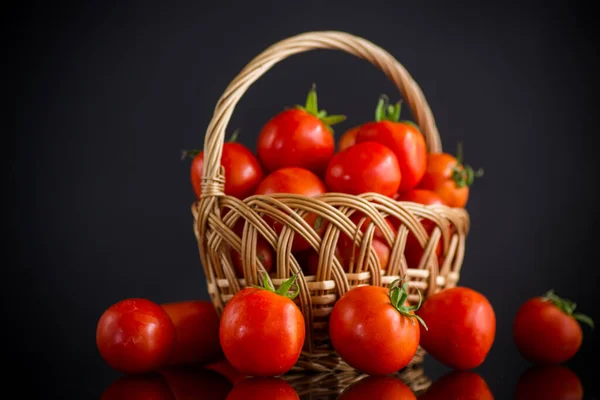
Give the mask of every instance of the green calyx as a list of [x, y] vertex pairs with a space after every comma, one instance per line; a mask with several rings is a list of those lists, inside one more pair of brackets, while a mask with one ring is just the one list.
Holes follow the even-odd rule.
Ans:
[[418, 305], [414, 306], [410, 306], [406, 305], [406, 301], [408, 297], [408, 287], [407, 283], [403, 283], [402, 287], [396, 284], [401, 280], [397, 278], [390, 286], [390, 299], [392, 304], [397, 311], [402, 315], [408, 318], [412, 321], [413, 325], [415, 324], [415, 319], [419, 322], [428, 330], [428, 328], [424, 321], [417, 315], [413, 313], [418, 310], [422, 303], [422, 297], [421, 292], [417, 289], [419, 296], [419, 301]]
[[328, 130], [333, 133], [332, 126], [340, 123], [346, 120], [347, 117], [344, 115], [328, 115], [326, 110], [319, 110], [318, 105], [316, 87], [314, 83], [307, 96], [306, 102], [304, 106], [300, 105], [297, 105], [296, 108], [304, 111], [311, 115], [316, 117], [321, 120]]
[[[181, 155], [181, 160], [185, 160], [187, 158], [194, 159], [197, 155], [203, 151], [204, 150], [198, 149], [191, 149], [189, 150], [182, 150]], [[232, 133], [228, 141], [230, 143], [236, 142], [238, 138], [240, 129], [238, 128]]]
[[407, 120], [400, 120], [401, 110], [402, 101], [401, 100], [393, 104], [389, 104], [389, 99], [384, 93], [379, 98], [375, 112], [375, 121], [378, 122], [385, 121], [398, 122], [406, 124], [411, 126], [418, 130], [420, 129], [417, 124], [411, 121]]
[[267, 290], [290, 299], [292, 300], [298, 296], [299, 292], [299, 287], [297, 284], [295, 291], [291, 292], [290, 291], [296, 280], [297, 274], [284, 281], [277, 290], [272, 286], [266, 273], [263, 280], [263, 287], [254, 285], [252, 286], [259, 289]]
[[464, 187], [469, 186], [473, 183], [474, 179], [483, 176], [483, 169], [479, 169], [475, 172], [470, 165], [463, 165], [463, 158], [462, 143], [459, 142], [457, 145], [457, 153], [456, 157], [457, 161], [456, 165], [452, 168], [452, 178], [455, 182], [457, 186], [461, 188]]
[[558, 308], [564, 313], [570, 316], [579, 321], [588, 325], [593, 329], [594, 327], [594, 323], [592, 319], [588, 316], [584, 314], [579, 313], [575, 313], [575, 311], [577, 304], [567, 299], [564, 299], [558, 296], [553, 290], [549, 290], [542, 298], [543, 301], [549, 301]]

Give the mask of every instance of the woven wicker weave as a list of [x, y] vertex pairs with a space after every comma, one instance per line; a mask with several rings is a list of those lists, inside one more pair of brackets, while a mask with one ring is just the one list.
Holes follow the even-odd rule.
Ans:
[[[378, 194], [366, 193], [359, 196], [337, 193], [328, 193], [312, 198], [288, 194], [262, 195], [252, 196], [242, 201], [224, 194], [224, 174], [220, 160], [227, 125], [237, 103], [248, 87], [278, 62], [292, 55], [318, 49], [341, 50], [368, 61], [385, 73], [399, 90], [426, 139], [429, 152], [441, 152], [442, 148], [434, 117], [419, 87], [402, 65], [389, 53], [365, 39], [343, 32], [323, 31], [305, 33], [285, 39], [269, 47], [255, 58], [235, 77], [217, 103], [205, 136], [204, 149], [205, 153], [201, 199], [193, 203], [194, 229], [211, 299], [219, 313], [236, 292], [251, 284], [260, 284], [264, 268], [256, 256], [256, 241], [259, 234], [274, 248], [276, 267], [271, 274], [271, 282], [276, 285], [293, 274], [299, 274], [297, 281], [300, 291], [296, 300], [305, 318], [307, 333], [303, 352], [294, 369], [299, 370], [329, 371], [333, 369], [345, 370], [349, 368], [334, 352], [328, 340], [327, 325], [328, 317], [336, 301], [349, 290], [358, 285], [373, 285], [386, 286], [402, 276], [411, 288], [410, 302], [418, 299], [416, 287], [427, 297], [443, 288], [456, 286], [465, 250], [465, 238], [469, 228], [469, 217], [466, 210], [437, 205], [426, 206], [410, 202], [400, 202]], [[302, 235], [319, 254], [319, 267], [316, 276], [305, 276], [290, 249], [294, 235]], [[359, 251], [352, 273], [345, 273], [334, 253], [340, 231], [353, 238]], [[387, 270], [381, 270], [377, 257], [370, 244], [376, 226], [381, 230], [392, 249]], [[403, 252], [410, 231], [425, 250], [417, 268], [408, 268]], [[325, 233], [321, 238], [304, 219], [308, 213], [316, 213], [328, 223]], [[348, 217], [357, 210], [370, 217], [372, 222], [366, 230], [358, 228]], [[231, 260], [231, 249], [240, 252], [243, 261], [244, 279], [237, 278]], [[437, 226], [429, 236], [420, 222], [422, 218], [430, 219]], [[284, 227], [278, 234], [264, 219], [264, 215], [282, 223]], [[242, 238], [235, 234], [232, 229], [240, 217], [245, 220]], [[384, 220], [388, 215], [402, 222], [395, 233]], [[434, 252], [440, 240], [443, 245], [443, 262], [440, 266]], [[413, 362], [422, 361], [422, 353], [418, 353]]]

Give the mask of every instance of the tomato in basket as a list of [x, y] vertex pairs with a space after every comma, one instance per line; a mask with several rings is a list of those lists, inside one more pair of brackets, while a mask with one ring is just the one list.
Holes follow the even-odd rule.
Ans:
[[344, 115], [327, 115], [326, 111], [318, 109], [316, 89], [314, 85], [308, 94], [305, 106], [298, 106], [283, 111], [272, 118], [264, 125], [259, 134], [257, 148], [258, 157], [268, 171], [273, 171], [285, 167], [298, 167], [307, 169], [321, 176], [325, 169], [335, 150], [335, 142], [331, 126], [346, 120]]
[[[274, 256], [272, 248], [264, 237], [259, 233], [257, 233], [256, 242], [256, 256], [258, 260], [260, 260], [267, 273], [270, 273], [273, 267], [274, 261]], [[232, 251], [232, 260], [235, 270], [236, 276], [240, 278], [244, 277], [242, 257], [241, 253], [236, 251]], [[240, 239], [242, 238], [245, 221], [242, 217], [236, 223], [233, 230], [238, 236]]]
[[360, 128], [360, 126], [356, 126], [346, 131], [340, 138], [338, 142], [338, 144], [337, 151], [340, 152], [356, 144], [356, 137], [358, 132]]
[[407, 191], [417, 186], [425, 172], [427, 161], [427, 150], [425, 138], [415, 124], [409, 121], [400, 121], [401, 102], [389, 106], [386, 95], [379, 99], [375, 114], [375, 120], [362, 125], [357, 134], [356, 141], [358, 143], [375, 141], [388, 147], [396, 155], [402, 178], [399, 189], [401, 191]]

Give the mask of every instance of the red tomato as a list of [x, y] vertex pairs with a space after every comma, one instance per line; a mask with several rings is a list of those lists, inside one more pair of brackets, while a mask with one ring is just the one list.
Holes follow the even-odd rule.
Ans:
[[558, 365], [550, 366], [532, 366], [520, 377], [515, 390], [515, 400], [529, 400], [533, 399], [556, 400], [579, 400], [583, 399], [584, 392], [582, 384], [578, 376], [566, 367]]
[[494, 400], [494, 396], [486, 382], [481, 376], [474, 372], [468, 371], [451, 371], [434, 382], [419, 398], [419, 400], [444, 400], [448, 399], [481, 400]]
[[[265, 238], [259, 234], [257, 234], [256, 245], [256, 253], [257, 259], [261, 261], [267, 273], [271, 272], [273, 266], [274, 260], [273, 250]], [[240, 279], [244, 277], [242, 257], [240, 252], [232, 251], [232, 261], [237, 275]], [[236, 223], [233, 230], [241, 239], [242, 237], [245, 222], [241, 218]]]
[[445, 289], [428, 297], [417, 313], [430, 328], [426, 331], [421, 332], [421, 346], [433, 357], [447, 366], [459, 370], [469, 370], [477, 367], [485, 360], [494, 341], [496, 329], [496, 320], [494, 311], [488, 300], [480, 293], [465, 287], [456, 287]]
[[[291, 167], [277, 170], [269, 174], [261, 183], [256, 190], [256, 194], [268, 195], [269, 194], [280, 193], [297, 194], [312, 197], [322, 194], [326, 192], [326, 188], [323, 182], [313, 173], [305, 169], [299, 168]], [[326, 229], [327, 223], [321, 219], [315, 214], [309, 213], [304, 218], [309, 225], [314, 228], [318, 235], [322, 235]], [[310, 248], [310, 244], [302, 237], [296, 234], [293, 240], [292, 249], [295, 252], [305, 250]], [[272, 225], [276, 232], [280, 234], [283, 228], [282, 224], [267, 217], [267, 222]]]
[[165, 379], [169, 386], [174, 396], [175, 400], [195, 400], [199, 399], [208, 400], [224, 400], [233, 387], [232, 383], [224, 376], [215, 371], [199, 367], [178, 367], [162, 370], [161, 374]]
[[400, 102], [393, 106], [388, 104], [384, 99], [380, 99], [377, 108], [375, 121], [363, 124], [356, 137], [356, 143], [369, 142], [374, 141], [386, 146], [396, 155], [402, 178], [399, 189], [406, 192], [417, 186], [425, 172], [427, 160], [427, 148], [425, 138], [414, 124], [406, 121], [399, 121], [400, 113]]
[[[352, 258], [354, 258], [354, 267], [356, 271], [356, 265], [360, 251], [360, 246], [354, 245], [354, 238], [342, 233], [341, 233], [338, 240], [337, 248], [339, 257], [346, 272], [348, 272]], [[385, 270], [387, 268], [391, 252], [391, 248], [388, 244], [382, 231], [376, 227], [374, 232], [371, 246], [377, 255], [381, 268]], [[349, 217], [358, 227], [359, 223], [361, 232], [365, 233], [371, 222], [370, 218], [365, 218], [362, 213], [356, 212]], [[396, 230], [390, 221], [386, 219], [385, 221], [393, 232], [396, 233]]]
[[[425, 205], [443, 204], [441, 199], [435, 192], [422, 189], [414, 189], [410, 191], [398, 194], [397, 199], [399, 201], [406, 201], [418, 203]], [[423, 254], [423, 249], [414, 235], [411, 231], [408, 235], [404, 254], [409, 268], [417, 268]], [[436, 224], [432, 221], [427, 219], [423, 219], [422, 224], [428, 235], [431, 235], [436, 226]], [[443, 249], [442, 240], [439, 240], [436, 250], [436, 254], [440, 263]]]
[[176, 400], [171, 391], [167, 383], [163, 377], [157, 374], [149, 374], [145, 375], [126, 375], [119, 378], [110, 385], [103, 393], [100, 399], [103, 400]]
[[345, 117], [337, 115], [327, 117], [325, 111], [318, 111], [316, 91], [314, 87], [309, 93], [305, 106], [286, 110], [281, 112], [268, 121], [259, 133], [257, 150], [259, 158], [267, 170], [272, 171], [286, 167], [299, 167], [307, 169], [317, 174], [321, 175], [324, 171], [335, 150], [335, 141], [330, 126], [343, 121]]
[[221, 374], [227, 378], [232, 384], [236, 384], [247, 377], [245, 374], [243, 374], [236, 369], [226, 359], [218, 362], [207, 365], [206, 366], [207, 369], [213, 370]]
[[278, 400], [299, 400], [298, 394], [290, 384], [282, 379], [270, 377], [251, 377], [244, 380], [235, 385], [226, 400], [265, 400], [269, 399]]
[[395, 286], [390, 290], [377, 286], [361, 286], [353, 288], [337, 301], [330, 315], [329, 328], [330, 339], [335, 350], [350, 366], [369, 375], [387, 375], [400, 370], [410, 362], [415, 354], [419, 345], [420, 333], [419, 323], [414, 315], [414, 311], [418, 306], [410, 307], [406, 301], [408, 295], [405, 283], [402, 288]]
[[221, 317], [220, 332], [220, 342], [228, 361], [239, 371], [250, 376], [275, 376], [283, 374], [291, 369], [299, 358], [305, 340], [305, 322], [303, 316], [298, 307], [291, 299], [294, 295], [290, 295], [288, 291], [296, 276], [283, 283], [277, 292], [269, 286], [265, 278], [265, 288], [248, 287], [237, 293], [225, 307]]
[[378, 143], [372, 142], [362, 142], [334, 155], [329, 164], [326, 173], [326, 184], [330, 191], [346, 193], [356, 195], [368, 192], [374, 192], [391, 197], [396, 193], [400, 184], [402, 177], [396, 157], [390, 149]]
[[340, 397], [340, 400], [353, 400], [376, 399], [411, 400], [416, 400], [416, 396], [406, 384], [399, 380], [390, 376], [369, 376], [362, 379], [345, 390]]
[[191, 300], [162, 304], [162, 307], [166, 312], [175, 327], [176, 335], [175, 345], [171, 356], [167, 365], [178, 365], [205, 364], [225, 359], [219, 341], [219, 319], [213, 304], [209, 301]]
[[521, 306], [516, 315], [513, 325], [513, 337], [518, 350], [525, 359], [534, 364], [558, 364], [567, 361], [575, 355], [581, 346], [582, 342], [582, 329], [577, 320], [581, 321], [593, 326], [593, 321], [588, 317], [579, 313], [575, 313], [575, 303], [557, 296], [553, 291], [549, 291], [543, 296], [530, 299]]
[[338, 142], [338, 152], [340, 152], [356, 144], [356, 137], [358, 132], [360, 128], [360, 126], [356, 126], [346, 131], [340, 138]]
[[164, 365], [171, 355], [174, 347], [176, 334], [174, 326], [169, 317], [162, 307], [148, 300], [136, 298], [123, 300], [109, 307], [100, 318], [97, 325], [96, 338], [97, 347], [102, 357], [112, 368], [125, 373], [143, 373], [152, 371]]
[[[225, 194], [241, 199], [248, 197], [252, 194], [262, 179], [264, 174], [261, 166], [252, 152], [242, 144], [233, 142], [228, 142], [223, 145], [221, 164], [225, 169], [225, 185], [224, 190]], [[204, 152], [200, 151], [194, 158], [191, 165], [191, 181], [197, 197], [201, 198], [201, 188], [204, 159]]]
[[473, 182], [474, 178], [483, 175], [481, 170], [476, 172], [468, 165], [463, 165], [462, 160], [462, 151], [459, 145], [459, 151], [456, 158], [450, 154], [444, 153], [430, 153], [427, 158], [427, 166], [426, 171], [419, 185], [419, 188], [429, 190], [436, 192], [447, 206], [462, 208], [466, 206], [469, 196], [469, 187]]

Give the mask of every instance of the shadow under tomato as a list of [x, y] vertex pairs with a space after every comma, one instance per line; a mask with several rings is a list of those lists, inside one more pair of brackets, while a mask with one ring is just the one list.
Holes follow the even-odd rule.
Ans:
[[419, 396], [419, 400], [440, 400], [444, 399], [463, 400], [477, 399], [478, 400], [493, 400], [494, 397], [485, 380], [477, 373], [469, 371], [459, 371], [455, 370], [448, 373], [437, 380], [422, 394]]
[[368, 376], [364, 378], [348, 387], [340, 396], [340, 400], [380, 399], [411, 400], [416, 399], [415, 394], [405, 383], [398, 379], [390, 376]]
[[533, 399], [556, 400], [579, 400], [583, 399], [584, 390], [581, 382], [578, 376], [567, 367], [560, 365], [555, 365], [551, 366], [533, 366], [526, 370], [520, 377], [515, 390], [515, 400], [528, 400]]
[[273, 377], [264, 378], [260, 377], [249, 377], [237, 383], [226, 398], [228, 400], [256, 400], [261, 399], [265, 400], [269, 399], [286, 400], [299, 400], [299, 396], [293, 387], [289, 383], [282, 379]]

